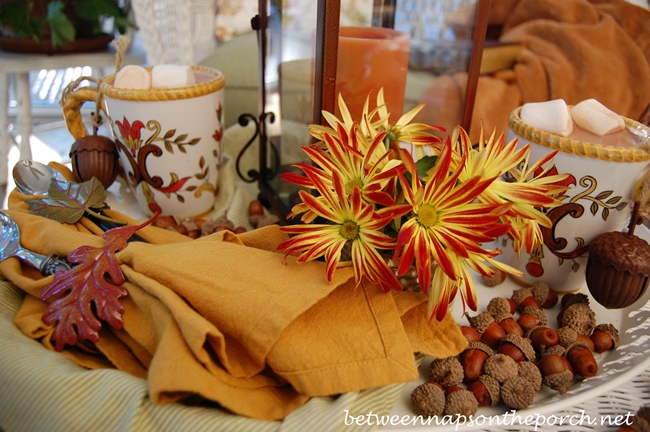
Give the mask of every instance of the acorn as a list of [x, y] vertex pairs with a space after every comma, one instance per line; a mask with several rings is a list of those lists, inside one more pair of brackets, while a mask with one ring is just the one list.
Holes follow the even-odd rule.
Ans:
[[525, 307], [517, 321], [520, 326], [526, 333], [531, 330], [535, 327], [542, 326], [546, 326], [548, 322], [545, 312], [542, 309], [532, 306]]
[[570, 327], [564, 326], [566, 327], [561, 327], [557, 330], [558, 338], [558, 343], [566, 348], [571, 345], [577, 341], [578, 334], [576, 330]]
[[532, 385], [535, 391], [540, 391], [542, 384], [542, 376], [539, 367], [532, 361], [526, 361], [517, 363], [518, 369], [518, 376], [519, 376], [529, 381]]
[[582, 334], [578, 334], [577, 336], [577, 340], [576, 341], [585, 345], [593, 352], [595, 352], [595, 347], [594, 343], [591, 338], [587, 336]]
[[468, 418], [476, 413], [478, 409], [478, 403], [473, 393], [469, 390], [461, 389], [451, 393], [446, 396], [446, 402], [443, 414], [446, 416], [451, 416], [456, 417], [456, 415], [462, 415]]
[[463, 382], [470, 383], [478, 379], [479, 376], [483, 374], [483, 368], [486, 360], [493, 355], [493, 350], [485, 344], [481, 342], [470, 342], [466, 350], [461, 353], [459, 360], [462, 366], [464, 375], [463, 378]]
[[588, 289], [596, 301], [608, 309], [618, 309], [628, 307], [637, 301], [646, 290], [650, 276], [650, 245], [644, 240], [631, 233], [626, 234], [622, 232], [606, 232], [593, 239], [589, 246], [589, 252], [586, 270], [586, 278]]
[[480, 335], [476, 329], [470, 326], [463, 326], [460, 326], [460, 329], [463, 335], [464, 335], [468, 342], [479, 342], [480, 340]]
[[530, 287], [523, 287], [525, 288], [518, 289], [513, 291], [513, 293], [511, 297], [514, 302], [519, 306], [520, 303], [525, 299], [532, 296], [532, 291]]
[[509, 356], [497, 353], [486, 360], [483, 368], [485, 374], [491, 376], [500, 383], [504, 382], [509, 378], [517, 376], [518, 370], [516, 362]]
[[529, 339], [513, 334], [507, 334], [502, 340], [501, 346], [498, 348], [497, 353], [508, 355], [516, 362], [531, 361], [535, 360], [536, 356], [534, 349]]
[[514, 409], [524, 409], [528, 407], [533, 403], [536, 392], [531, 383], [527, 380], [517, 375], [506, 380], [501, 387], [501, 399], [507, 407]]
[[540, 353], [540, 357], [542, 357], [546, 355], [556, 355], [563, 356], [566, 352], [566, 348], [561, 345], [557, 344], [559, 345], [552, 346], [547, 348], [546, 347], [542, 349]]
[[481, 341], [493, 349], [499, 346], [499, 344], [505, 333], [501, 327], [495, 322], [493, 317], [488, 312], [484, 312], [473, 317], [470, 317], [469, 314], [465, 314], [471, 326], [477, 330], [481, 337]]
[[416, 415], [421, 415], [425, 417], [437, 416], [443, 412], [445, 405], [445, 395], [441, 387], [432, 382], [425, 382], [414, 389], [411, 394], [411, 406]]
[[619, 342], [619, 337], [618, 330], [611, 324], [598, 324], [595, 328], [590, 337], [594, 345], [593, 351], [597, 353], [601, 353], [608, 350], [618, 348]]
[[477, 400], [479, 407], [484, 406], [495, 406], [500, 400], [500, 385], [498, 381], [489, 375], [483, 374], [477, 380], [470, 384], [467, 389], [472, 392]]
[[595, 376], [598, 370], [598, 365], [592, 353], [586, 345], [577, 342], [577, 343], [567, 348], [565, 356], [571, 365], [576, 374], [586, 378]]
[[533, 307], [541, 309], [542, 307], [540, 303], [536, 298], [531, 295], [523, 299], [518, 305], [518, 310], [521, 311], [528, 307]]
[[491, 314], [493, 317], [504, 314], [512, 314], [514, 311], [511, 310], [511, 304], [507, 298], [503, 297], [494, 297], [489, 301], [487, 308], [487, 312]]
[[463, 367], [457, 357], [449, 357], [445, 358], [432, 360], [429, 368], [431, 380], [437, 382], [445, 388], [462, 382], [464, 375]]
[[570, 384], [574, 378], [573, 368], [565, 357], [555, 354], [543, 355], [540, 361], [540, 368], [543, 379], [543, 384], [550, 388], [558, 391], [562, 394], [567, 392]]
[[494, 315], [494, 319], [503, 330], [505, 334], [517, 334], [520, 336], [524, 336], [524, 332], [520, 326], [509, 312], [501, 312], [498, 314]]
[[556, 305], [558, 301], [558, 295], [556, 291], [549, 287], [548, 283], [542, 282], [536, 282], [531, 288], [532, 294], [534, 298], [538, 301], [542, 308], [550, 308]]
[[562, 296], [561, 302], [561, 309], [565, 309], [572, 304], [579, 303], [584, 303], [589, 304], [589, 298], [586, 294], [582, 293], [567, 293]]
[[550, 347], [559, 344], [559, 337], [557, 332], [549, 327], [540, 326], [533, 329], [529, 332], [528, 336], [534, 348], [538, 350], [542, 347]]
[[94, 134], [82, 137], [76, 140], [71, 147], [69, 155], [71, 160], [72, 170], [75, 182], [80, 183], [91, 180], [94, 177], [98, 179], [107, 190], [115, 180], [118, 173], [118, 154], [115, 142], [104, 136]]
[[595, 314], [591, 309], [587, 303], [574, 303], [567, 307], [562, 313], [560, 327], [566, 326], [574, 329], [580, 334], [586, 335], [588, 336], [596, 326], [596, 318]]

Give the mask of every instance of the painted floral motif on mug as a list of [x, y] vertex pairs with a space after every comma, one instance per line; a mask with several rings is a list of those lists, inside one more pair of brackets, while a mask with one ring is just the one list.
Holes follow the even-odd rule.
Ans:
[[[209, 182], [210, 167], [202, 155], [198, 160], [196, 171], [190, 176], [181, 177], [173, 171], [169, 171], [167, 183], [160, 175], [151, 175], [147, 167], [147, 159], [151, 156], [160, 157], [166, 152], [173, 155], [175, 151], [187, 153], [186, 147], [197, 145], [201, 139], [196, 137], [192, 138], [186, 133], [180, 133], [175, 129], [166, 130], [163, 134], [160, 122], [153, 120], [146, 121], [146, 129], [153, 132], [145, 141], [142, 137], [142, 131], [145, 127], [145, 123], [136, 119], [131, 121], [124, 116], [122, 122], [118, 120], [114, 122], [121, 139], [115, 134], [118, 151], [123, 153], [128, 161], [132, 172], [127, 173], [127, 181], [133, 189], [141, 187], [149, 207], [152, 212], [160, 211], [160, 207], [156, 201], [152, 188], [168, 197], [174, 196], [181, 203], [185, 202], [184, 194], [192, 193], [198, 198], [204, 193], [209, 193], [216, 196], [218, 192], [217, 185]], [[223, 109], [220, 104], [216, 114], [220, 126], [211, 137], [220, 144], [224, 132], [222, 119]], [[221, 145], [216, 145], [211, 154], [218, 162], [214, 167], [218, 173], [221, 168]], [[193, 177], [199, 181], [199, 185], [185, 185]]]
[[[620, 195], [614, 195], [614, 191], [608, 190], [594, 194], [598, 186], [598, 180], [591, 175], [586, 175], [577, 180], [572, 174], [562, 182], [563, 186], [573, 187], [569, 191], [576, 193], [571, 197], [565, 194], [557, 198], [565, 203], [550, 210], [546, 214], [553, 224], [550, 228], [540, 227], [543, 238], [543, 243], [553, 255], [557, 257], [559, 266], [570, 260], [572, 272], [577, 272], [580, 268], [580, 264], [575, 259], [586, 254], [589, 245], [582, 236], [573, 238], [575, 244], [573, 249], [567, 249], [569, 242], [566, 238], [557, 236], [557, 228], [566, 216], [577, 220], [585, 215], [586, 206], [589, 206], [589, 213], [594, 217], [598, 217], [599, 212], [603, 221], [607, 221], [612, 211], [622, 212], [628, 205]], [[544, 257], [544, 249], [540, 243], [531, 252], [528, 262], [525, 267], [526, 271], [532, 276], [538, 278], [544, 274], [544, 269], [542, 261]], [[558, 175], [558, 169], [554, 166], [548, 171], [547, 175]]]

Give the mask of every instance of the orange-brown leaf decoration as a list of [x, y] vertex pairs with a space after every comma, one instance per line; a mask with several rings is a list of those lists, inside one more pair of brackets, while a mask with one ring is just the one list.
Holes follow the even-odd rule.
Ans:
[[122, 328], [122, 314], [125, 308], [118, 300], [129, 293], [120, 286], [126, 281], [114, 254], [125, 248], [128, 240], [136, 231], [152, 222], [158, 216], [158, 212], [153, 217], [139, 226], [124, 226], [111, 229], [105, 232], [102, 237], [106, 240], [106, 245], [102, 247], [81, 246], [68, 255], [68, 261], [78, 265], [69, 270], [56, 273], [52, 283], [45, 287], [40, 297], [43, 301], [52, 301], [41, 320], [46, 324], [55, 326], [52, 338], [56, 342], [55, 349], [60, 352], [65, 345], [74, 345], [78, 338], [97, 342], [99, 338], [98, 332], [101, 327], [101, 320], [106, 321], [112, 327], [118, 330]]

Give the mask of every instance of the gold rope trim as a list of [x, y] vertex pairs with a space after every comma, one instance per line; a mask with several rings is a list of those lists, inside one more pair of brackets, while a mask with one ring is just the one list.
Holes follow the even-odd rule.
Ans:
[[[105, 79], [100, 79], [90, 76], [81, 76], [67, 85], [62, 92], [62, 95], [59, 104], [64, 106], [68, 98], [79, 86], [84, 80], [95, 84], [98, 88], [97, 97], [95, 101], [95, 110], [91, 116], [91, 121], [93, 125], [93, 134], [95, 134], [98, 127], [102, 125], [103, 119], [99, 112], [103, 101], [102, 84]], [[115, 75], [121, 69], [125, 51], [130, 42], [130, 38], [123, 35], [116, 41], [115, 40], [111, 43], [116, 49], [116, 70]]]

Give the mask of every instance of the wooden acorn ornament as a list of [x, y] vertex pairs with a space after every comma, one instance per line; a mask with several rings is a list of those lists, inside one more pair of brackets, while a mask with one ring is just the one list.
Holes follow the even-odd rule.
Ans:
[[636, 201], [632, 217], [627, 234], [622, 232], [608, 232], [598, 235], [589, 245], [588, 258], [586, 270], [586, 280], [589, 291], [596, 301], [608, 309], [619, 309], [627, 307], [634, 303], [645, 293], [650, 277], [650, 245], [644, 240], [634, 235], [634, 229], [638, 212], [639, 203]]
[[96, 129], [93, 134], [82, 137], [76, 140], [72, 146], [69, 155], [71, 159], [72, 169], [75, 181], [79, 183], [90, 180], [94, 176], [101, 182], [106, 190], [115, 180], [118, 173], [118, 155], [115, 143], [110, 139], [100, 135], [96, 135]]

